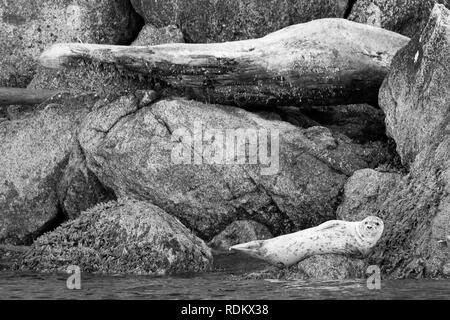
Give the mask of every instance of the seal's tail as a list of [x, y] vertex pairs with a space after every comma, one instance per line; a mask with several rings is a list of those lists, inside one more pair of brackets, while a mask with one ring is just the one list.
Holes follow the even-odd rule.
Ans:
[[234, 251], [241, 252], [254, 257], [260, 257], [261, 255], [261, 249], [263, 245], [264, 241], [265, 240], [256, 240], [258, 241], [247, 242], [249, 243], [240, 244], [230, 247], [229, 251]]

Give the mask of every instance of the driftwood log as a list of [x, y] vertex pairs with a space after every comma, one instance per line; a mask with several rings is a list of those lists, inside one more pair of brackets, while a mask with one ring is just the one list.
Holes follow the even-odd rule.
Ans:
[[0, 87], [0, 106], [15, 105], [29, 105], [40, 104], [44, 102], [54, 96], [61, 92], [57, 91], [51, 90], [34, 90], [19, 88]]
[[102, 63], [110, 63], [126, 67], [138, 72], [149, 74], [164, 81], [172, 87], [186, 89], [188, 94], [193, 98], [208, 102], [235, 105], [243, 107], [293, 105], [331, 105], [361, 103], [377, 104], [379, 88], [389, 69], [390, 63], [396, 52], [408, 43], [409, 38], [378, 28], [341, 19], [320, 19], [308, 23], [291, 26], [259, 39], [211, 44], [173, 44], [137, 47], [71, 43], [54, 45], [42, 54], [40, 61], [42, 65], [51, 68], [59, 68], [70, 65], [80, 59]]
[[382, 220], [376, 217], [369, 216], [362, 221], [356, 222], [351, 222], [336, 220], [326, 222], [316, 227], [271, 239], [254, 241], [247, 243], [237, 245], [230, 248], [231, 251], [241, 252], [248, 255], [265, 261], [271, 264], [282, 268], [291, 266], [305, 259], [314, 255], [333, 254], [337, 254], [360, 258], [364, 258], [375, 246], [381, 238], [384, 228], [384, 224]]

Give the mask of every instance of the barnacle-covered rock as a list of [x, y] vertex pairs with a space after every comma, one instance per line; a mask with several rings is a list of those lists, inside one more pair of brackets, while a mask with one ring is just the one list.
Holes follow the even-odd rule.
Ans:
[[75, 265], [81, 268], [82, 272], [109, 274], [124, 274], [157, 275], [209, 271], [212, 265], [212, 256], [209, 249], [204, 242], [195, 236], [179, 221], [159, 208], [147, 202], [124, 199], [101, 204], [84, 212], [80, 217], [59, 227], [55, 230], [40, 237], [18, 265], [21, 270], [32, 270], [44, 272], [65, 272], [70, 265]]

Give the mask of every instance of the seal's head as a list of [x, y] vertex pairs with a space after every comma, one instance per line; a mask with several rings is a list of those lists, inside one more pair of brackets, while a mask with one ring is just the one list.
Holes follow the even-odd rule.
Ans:
[[379, 240], [384, 230], [384, 223], [379, 217], [369, 216], [359, 223], [358, 229], [358, 233], [362, 240], [369, 242], [373, 244], [373, 247]]

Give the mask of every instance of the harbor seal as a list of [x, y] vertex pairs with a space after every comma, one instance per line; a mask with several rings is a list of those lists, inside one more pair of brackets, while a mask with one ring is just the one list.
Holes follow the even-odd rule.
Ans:
[[279, 267], [289, 267], [313, 255], [330, 254], [339, 254], [357, 257], [365, 257], [380, 239], [384, 229], [384, 222], [379, 218], [371, 216], [359, 222], [351, 222], [336, 220], [329, 221], [312, 228], [266, 240], [259, 240], [237, 245], [230, 248], [231, 251], [237, 251], [262, 260]]

